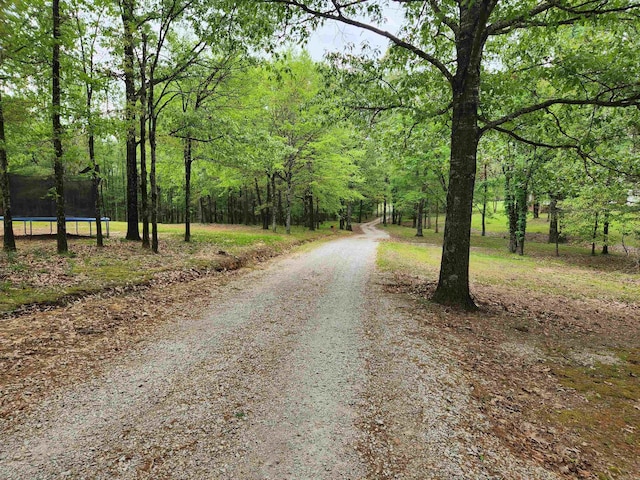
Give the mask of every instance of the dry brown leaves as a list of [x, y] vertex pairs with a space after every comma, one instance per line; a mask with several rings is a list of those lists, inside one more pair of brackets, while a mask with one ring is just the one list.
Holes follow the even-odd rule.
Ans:
[[[406, 275], [395, 275], [384, 288], [388, 291], [408, 295], [414, 300], [413, 311], [427, 322], [459, 340], [457, 345], [446, 344], [456, 352], [460, 365], [469, 373], [479, 407], [492, 423], [494, 433], [516, 453], [529, 458], [570, 478], [598, 478], [596, 472], [608, 471], [615, 459], [609, 458], [586, 438], [574, 430], [551, 420], [548, 412], [582, 406], [588, 400], [573, 389], [562, 387], [554, 371], [556, 367], [573, 360], [563, 356], [575, 351], [624, 348], [637, 348], [640, 337], [640, 305], [570, 299], [514, 289], [476, 285], [472, 287], [481, 311], [471, 313], [440, 306], [426, 301], [434, 291], [437, 284]], [[632, 447], [626, 451], [617, 452], [638, 474], [640, 463]], [[608, 478], [637, 478], [632, 475], [619, 477], [613, 474]]]

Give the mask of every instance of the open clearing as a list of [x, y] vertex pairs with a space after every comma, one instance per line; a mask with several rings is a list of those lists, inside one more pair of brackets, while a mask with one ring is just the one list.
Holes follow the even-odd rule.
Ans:
[[[365, 224], [364, 233], [306, 248], [257, 268], [181, 279], [80, 298], [64, 306], [2, 319], [0, 478], [35, 478], [272, 478], [469, 479], [638, 478], [639, 372], [639, 322], [638, 275], [615, 267], [605, 271], [577, 262], [569, 269], [542, 257], [518, 259], [497, 252], [477, 251], [473, 259], [473, 290], [483, 308], [476, 314], [459, 313], [424, 301], [436, 278], [438, 247], [385, 241], [386, 234]], [[400, 226], [388, 230], [400, 237]]]

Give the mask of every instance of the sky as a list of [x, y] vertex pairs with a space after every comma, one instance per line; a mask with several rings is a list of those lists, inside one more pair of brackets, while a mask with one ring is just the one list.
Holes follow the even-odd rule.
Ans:
[[[354, 53], [362, 52], [361, 45], [366, 42], [371, 47], [379, 50], [383, 55], [388, 45], [388, 40], [371, 32], [365, 31], [359, 28], [333, 21], [331, 21], [322, 26], [311, 35], [308, 41], [306, 48], [314, 60], [318, 61], [323, 59], [326, 53], [331, 52], [344, 52], [348, 44], [353, 44], [356, 46]], [[402, 21], [402, 11], [396, 8], [390, 7], [386, 7], [384, 13], [386, 21], [378, 26], [385, 30], [395, 33], [398, 31]]]

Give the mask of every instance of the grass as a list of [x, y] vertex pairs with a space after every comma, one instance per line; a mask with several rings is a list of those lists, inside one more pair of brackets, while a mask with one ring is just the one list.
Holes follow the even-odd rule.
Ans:
[[[56, 254], [55, 238], [33, 238], [17, 236], [18, 253], [5, 254], [0, 257], [0, 313], [13, 311], [25, 305], [43, 303], [55, 303], [69, 295], [80, 295], [105, 289], [146, 283], [163, 272], [192, 270], [205, 271], [220, 268], [221, 262], [237, 265], [248, 262], [257, 257], [272, 256], [302, 243], [329, 237], [340, 233], [331, 232], [328, 225], [315, 232], [310, 232], [301, 227], [293, 227], [291, 235], [284, 234], [284, 229], [275, 233], [251, 226], [228, 226], [192, 225], [191, 243], [184, 243], [184, 225], [159, 225], [160, 254], [156, 255], [142, 248], [140, 243], [125, 240], [126, 222], [110, 222], [110, 238], [106, 240], [106, 247], [102, 249], [95, 247], [95, 238], [69, 238], [70, 254], [62, 256]], [[49, 223], [33, 224], [34, 233], [49, 233]]]
[[[508, 305], [509, 312], [493, 308], [486, 318], [472, 320], [480, 333], [468, 348], [485, 348], [483, 355], [490, 357], [502, 335], [511, 342], [530, 345], [538, 351], [547, 353], [544, 362], [551, 374], [544, 381], [551, 382], [550, 391], [570, 392], [574, 400], [565, 404], [551, 402], [542, 407], [538, 398], [524, 414], [527, 422], [551, 426], [575, 439], [584, 456], [587, 450], [594, 452], [591, 461], [595, 466], [593, 472], [599, 479], [638, 478], [629, 472], [638, 472], [638, 446], [640, 442], [640, 354], [632, 317], [640, 302], [640, 272], [623, 255], [591, 256], [589, 249], [578, 245], [561, 245], [560, 257], [555, 257], [555, 246], [531, 241], [526, 244], [524, 257], [508, 253], [506, 240], [500, 231], [484, 238], [474, 233], [471, 238], [470, 273], [473, 289], [490, 296], [488, 305]], [[441, 252], [442, 234], [425, 230], [424, 238], [417, 238], [412, 228], [389, 225], [386, 229], [393, 239], [380, 244], [376, 263], [381, 270], [402, 276], [407, 275], [432, 282], [437, 281]], [[436, 323], [432, 316], [446, 318], [446, 325], [463, 324], [455, 311], [442, 312], [438, 305], [425, 303], [420, 299], [427, 323]], [[585, 364], [578, 353], [600, 350], [614, 358], [613, 362]], [[528, 386], [525, 374], [515, 391]], [[497, 361], [505, 370], [508, 363], [499, 355]], [[472, 371], [478, 372], [474, 363], [479, 357], [471, 355]], [[505, 384], [513, 385], [513, 376], [506, 375]], [[491, 375], [500, 379], [500, 372], [492, 370]], [[494, 408], [488, 398], [484, 408]], [[492, 331], [482, 322], [491, 322]], [[485, 341], [489, 342], [484, 347], [476, 346]]]
[[[616, 301], [640, 302], [640, 275], [625, 272], [625, 257], [612, 255], [608, 258], [590, 256], [588, 250], [578, 246], [564, 246], [562, 257], [556, 257], [554, 246], [544, 243], [528, 242], [526, 256], [513, 255], [506, 249], [505, 240], [500, 237], [483, 237], [473, 234], [471, 241], [470, 274], [474, 283], [498, 286], [509, 286], [573, 298], [604, 298]], [[387, 232], [402, 242], [385, 242], [379, 250], [378, 265], [385, 271], [403, 271], [416, 275], [428, 275], [433, 278], [437, 276], [441, 254], [442, 235], [425, 231], [425, 236], [420, 239], [414, 236], [414, 229], [392, 225], [387, 227]], [[609, 260], [609, 265], [603, 266]]]

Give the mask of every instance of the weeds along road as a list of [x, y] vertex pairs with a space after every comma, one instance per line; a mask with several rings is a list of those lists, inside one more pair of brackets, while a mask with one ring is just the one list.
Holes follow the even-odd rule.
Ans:
[[469, 389], [444, 347], [405, 334], [417, 326], [391, 298], [385, 298], [373, 277], [377, 240], [386, 236], [369, 224], [363, 227], [365, 234], [324, 243], [314, 249], [272, 262], [268, 268], [239, 275], [214, 296], [205, 315], [188, 318], [189, 305], [185, 305], [185, 319], [168, 322], [139, 348], [130, 351], [104, 368], [104, 373], [68, 388], [53, 391], [18, 423], [0, 433], [0, 479], [138, 479], [236, 479], [483, 478], [556, 478], [550, 473], [516, 459], [495, 444], [477, 454], [480, 443], [492, 440], [469, 406]]

